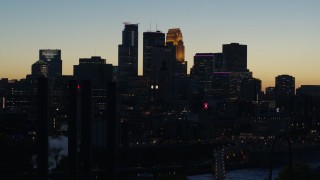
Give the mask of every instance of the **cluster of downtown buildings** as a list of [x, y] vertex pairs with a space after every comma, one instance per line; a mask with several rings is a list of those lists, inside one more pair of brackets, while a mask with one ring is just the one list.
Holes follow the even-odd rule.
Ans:
[[[185, 61], [185, 50], [182, 33], [179, 28], [169, 29], [167, 34], [157, 31], [153, 32], [149, 31], [143, 33], [143, 76], [138, 76], [138, 24], [126, 23], [122, 34], [122, 42], [118, 48], [118, 66], [106, 63], [106, 59], [96, 56], [89, 58], [79, 58], [79, 65], [74, 65], [73, 75], [62, 75], [62, 69], [61, 50], [39, 50], [39, 60], [32, 65], [32, 73], [22, 80], [9, 80], [3, 77], [0, 81], [0, 97], [1, 104], [0, 113], [1, 129], [9, 135], [17, 135], [27, 138], [37, 138], [36, 131], [38, 112], [38, 78], [46, 78], [48, 82], [48, 135], [70, 135], [70, 126], [75, 126], [89, 138], [80, 138], [80, 144], [85, 142], [94, 149], [102, 149], [111, 145], [122, 147], [142, 146], [168, 144], [183, 144], [204, 142], [210, 142], [222, 136], [243, 136], [250, 137], [271, 138], [285, 132], [300, 129], [309, 130], [318, 128], [320, 121], [320, 86], [310, 85], [303, 85], [295, 90], [295, 78], [289, 75], [278, 75], [275, 80], [275, 87], [267, 87], [264, 93], [261, 89], [261, 80], [252, 77], [252, 73], [247, 68], [247, 46], [236, 43], [222, 45], [222, 53], [196, 53], [193, 60], [194, 64], [187, 75], [187, 61]], [[70, 124], [71, 117], [76, 119], [76, 123]], [[84, 117], [88, 117], [89, 121], [84, 124]], [[89, 100], [83, 96], [90, 96]], [[76, 88], [71, 92], [72, 87]]]

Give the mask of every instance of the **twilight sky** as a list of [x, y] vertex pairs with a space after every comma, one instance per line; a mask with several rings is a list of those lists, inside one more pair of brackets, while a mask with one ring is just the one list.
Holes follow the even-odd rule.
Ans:
[[234, 42], [248, 45], [248, 67], [253, 73], [254, 77], [262, 80], [263, 87], [273, 86], [275, 76], [282, 74], [289, 74], [295, 77], [297, 87], [303, 84], [320, 84], [320, 0], [270, 0], [266, 1], [260, 0], [164, 0], [119, 0], [115, 1], [107, 0], [56, 0], [52, 1], [34, 0], [2, 0], [0, 7], [0, 78], [19, 79], [24, 77], [31, 72], [31, 65], [38, 60], [39, 49], [62, 49], [63, 75], [73, 74], [73, 65], [78, 64], [78, 59], [97, 55], [107, 59], [108, 63], [117, 64], [117, 59], [118, 46], [121, 42], [121, 32], [124, 27], [123, 22], [139, 23], [139, 72], [142, 73], [142, 33], [149, 30], [151, 25], [151, 31], [157, 28], [166, 34], [169, 28], [181, 28], [183, 35], [186, 52], [186, 57], [189, 69], [193, 64], [193, 57], [195, 53], [204, 52], [222, 52], [222, 45]]

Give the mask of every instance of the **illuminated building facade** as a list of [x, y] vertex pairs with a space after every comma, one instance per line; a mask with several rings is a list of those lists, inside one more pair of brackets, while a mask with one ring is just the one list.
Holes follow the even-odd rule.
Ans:
[[252, 123], [253, 133], [255, 136], [266, 137], [274, 137], [287, 132], [290, 131], [290, 125], [291, 123], [296, 121], [294, 117], [289, 116], [277, 113], [268, 113], [263, 115], [253, 116], [252, 119]]
[[179, 29], [181, 28], [176, 28], [172, 29], [169, 29], [167, 34], [166, 39], [167, 47], [169, 44], [175, 46], [176, 52], [176, 60], [180, 62], [184, 62], [185, 58], [185, 51], [183, 39], [181, 30]]
[[169, 29], [166, 38], [166, 46], [174, 51], [175, 56], [175, 60], [173, 64], [173, 69], [175, 79], [176, 78], [183, 78], [187, 76], [187, 61], [185, 61], [185, 49], [182, 34], [181, 30], [179, 28], [175, 28], [173, 29]]
[[45, 50], [40, 50], [39, 57], [39, 59], [47, 63], [48, 65], [48, 77], [51, 78], [62, 75], [62, 65], [61, 54], [61, 50], [43, 49]]
[[44, 49], [39, 51], [39, 60], [32, 65], [32, 75], [38, 76], [42, 76], [50, 78], [52, 78], [63, 75], [62, 74], [62, 65], [61, 54], [61, 50]]
[[39, 60], [33, 64], [32, 65], [31, 70], [31, 74], [35, 76], [41, 76], [48, 77], [48, 64], [45, 62], [41, 60]]

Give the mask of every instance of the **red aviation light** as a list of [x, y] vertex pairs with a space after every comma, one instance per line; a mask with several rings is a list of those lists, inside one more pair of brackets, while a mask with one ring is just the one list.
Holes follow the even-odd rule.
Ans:
[[209, 107], [209, 106], [207, 102], [206, 101], [203, 105], [203, 107], [206, 111]]

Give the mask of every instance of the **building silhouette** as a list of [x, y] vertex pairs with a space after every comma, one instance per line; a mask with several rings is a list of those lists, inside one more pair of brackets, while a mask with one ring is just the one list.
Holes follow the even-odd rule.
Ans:
[[218, 99], [222, 99], [230, 101], [235, 101], [239, 99], [241, 89], [242, 81], [243, 79], [252, 78], [252, 72], [214, 72], [213, 75], [213, 97]]
[[215, 72], [215, 58], [214, 53], [196, 53], [194, 57], [194, 63], [193, 67], [191, 71], [191, 77], [196, 80], [203, 81], [212, 81], [213, 72]]
[[215, 62], [215, 54], [213, 53], [196, 53], [194, 57], [194, 64], [191, 71], [190, 77], [194, 80], [200, 83], [203, 89], [205, 96], [211, 96], [212, 94], [213, 73], [216, 71]]
[[240, 93], [240, 100], [243, 101], [258, 101], [261, 93], [261, 81], [260, 79], [252, 78], [245, 78], [247, 79], [243, 79], [242, 81]]
[[38, 76], [42, 76], [50, 78], [53, 78], [57, 76], [61, 76], [62, 74], [62, 65], [61, 54], [61, 50], [45, 49], [41, 50], [39, 50], [39, 60], [32, 65], [32, 75]]
[[233, 43], [229, 44], [224, 44], [223, 47], [223, 55], [226, 71], [244, 72], [247, 71], [247, 45], [242, 45], [238, 43]]
[[107, 82], [108, 82], [112, 81], [113, 77], [113, 65], [111, 64], [106, 64], [106, 59], [102, 59], [101, 57], [97, 56], [93, 56], [90, 58], [80, 58], [79, 61], [79, 65], [74, 65], [74, 77], [77, 79], [82, 80], [86, 79], [87, 80], [91, 80], [92, 82], [92, 86], [95, 88], [103, 86], [106, 86]]
[[122, 32], [122, 42], [123, 43], [118, 46], [118, 56], [119, 76], [120, 80], [124, 80], [128, 78], [129, 77], [137, 76], [138, 74], [138, 24], [134, 24], [126, 23], [123, 31]]
[[320, 93], [320, 86], [318, 85], [301, 85], [301, 87], [297, 88], [297, 95], [314, 95], [314, 96], [318, 95], [319, 97]]
[[280, 96], [291, 96], [295, 95], [295, 78], [293, 76], [287, 75], [280, 75], [275, 78], [275, 95], [279, 97]]
[[34, 76], [40, 76], [47, 77], [48, 75], [49, 70], [48, 69], [48, 64], [46, 62], [39, 60], [32, 65], [31, 74]]
[[[122, 33], [122, 42], [119, 46], [119, 66], [115, 67], [99, 56], [79, 59], [79, 64], [74, 66], [74, 76], [61, 76], [61, 50], [39, 50], [39, 60], [32, 65], [32, 74], [21, 80], [9, 80], [5, 78], [0, 80], [0, 131], [3, 135], [0, 139], [0, 144], [4, 144], [5, 152], [13, 151], [15, 155], [1, 153], [0, 170], [6, 170], [6, 166], [16, 170], [22, 175], [39, 176], [39, 179], [66, 179], [61, 177], [66, 175], [70, 179], [134, 179], [149, 170], [156, 177], [166, 173], [186, 173], [207, 171], [211, 162], [206, 157], [215, 158], [214, 174], [216, 179], [225, 179], [225, 164], [229, 166], [232, 159], [242, 164], [246, 159], [241, 147], [255, 149], [252, 140], [265, 151], [264, 145], [275, 136], [295, 130], [308, 130], [308, 134], [315, 135], [320, 127], [320, 85], [302, 85], [295, 96], [295, 78], [289, 75], [277, 75], [275, 87], [267, 87], [265, 96], [261, 91], [261, 80], [252, 77], [252, 73], [247, 68], [247, 46], [237, 43], [223, 44], [223, 53], [196, 53], [190, 76], [187, 75], [187, 63], [185, 59], [185, 50], [182, 33], [179, 28], [170, 29], [166, 35], [159, 31], [143, 33], [143, 76], [138, 76], [138, 24], [125, 23]], [[56, 169], [48, 169], [48, 140], [48, 136], [57, 137], [63, 135], [68, 136], [68, 159], [62, 158]], [[30, 163], [31, 156], [37, 153], [38, 173], [34, 173]], [[218, 148], [231, 143], [234, 147], [230, 149]], [[23, 169], [17, 169], [21, 163], [15, 164], [17, 159], [23, 163]], [[241, 151], [240, 160], [236, 155], [224, 156], [234, 154], [239, 150]], [[19, 141], [23, 142], [22, 146], [11, 146]], [[243, 141], [240, 148], [236, 148], [239, 140]], [[61, 129], [62, 124], [68, 126]], [[313, 138], [308, 138], [313, 144]]]
[[167, 34], [166, 39], [167, 47], [169, 44], [173, 44], [171, 45], [175, 46], [176, 52], [176, 59], [177, 61], [182, 62], [185, 60], [185, 51], [183, 39], [182, 33], [180, 29], [181, 28], [175, 28], [173, 29], [169, 29]]
[[275, 94], [275, 87], [266, 87], [266, 92], [265, 92], [267, 96], [274, 96]]
[[152, 74], [153, 68], [153, 64], [152, 63], [154, 62], [152, 58], [153, 56], [153, 49], [157, 47], [160, 48], [164, 48], [165, 44], [165, 34], [159, 31], [155, 31], [157, 32], [144, 32], [143, 35], [143, 75], [150, 78]]
[[297, 100], [294, 98], [295, 94], [295, 79], [293, 76], [287, 75], [280, 75], [275, 78], [275, 93], [276, 107], [278, 112], [289, 114], [295, 109], [293, 101]]
[[181, 32], [180, 28], [172, 28], [174, 29], [169, 29], [166, 38], [166, 46], [170, 48], [174, 51], [175, 56], [175, 60], [176, 60], [173, 67], [175, 76], [178, 78], [185, 77], [187, 76], [187, 63], [185, 60], [185, 48], [183, 40], [182, 32]]
[[105, 147], [106, 145], [106, 112], [108, 110], [108, 106], [107, 99], [108, 101], [107, 93], [108, 85], [113, 79], [113, 68], [112, 64], [106, 64], [106, 59], [102, 59], [102, 58], [98, 56], [94, 56], [90, 58], [79, 58], [79, 65], [74, 65], [74, 76], [78, 81], [89, 80], [91, 84], [91, 90], [93, 114], [92, 125], [93, 130], [92, 135], [93, 145], [94, 145], [100, 148]]

